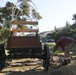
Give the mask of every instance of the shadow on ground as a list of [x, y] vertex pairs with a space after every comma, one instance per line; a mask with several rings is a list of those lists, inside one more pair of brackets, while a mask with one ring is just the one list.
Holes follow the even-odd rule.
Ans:
[[0, 74], [1, 75], [76, 75], [76, 61], [74, 58], [71, 63], [71, 64], [64, 66], [59, 65], [59, 62], [58, 64], [56, 63], [52, 63], [51, 65], [51, 62], [49, 68], [48, 72], [44, 72], [43, 69], [41, 62], [37, 60], [35, 62], [34, 58], [33, 61], [27, 60], [28, 61], [24, 60], [20, 60], [16, 61], [18, 60], [12, 61], [12, 64], [11, 62], [7, 63], [6, 62], [6, 66]]

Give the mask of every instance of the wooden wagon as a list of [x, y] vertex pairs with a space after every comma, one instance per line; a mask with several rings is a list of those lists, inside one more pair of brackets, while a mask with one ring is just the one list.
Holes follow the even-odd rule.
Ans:
[[[43, 66], [45, 71], [47, 71], [49, 67], [49, 63], [50, 55], [48, 43], [47, 45], [46, 42], [42, 48], [42, 42], [40, 41], [40, 37], [38, 33], [39, 31], [38, 27], [37, 29], [30, 28], [26, 28], [28, 29], [11, 29], [10, 31], [10, 35], [7, 40], [6, 45], [5, 47], [4, 44], [0, 44], [0, 69], [2, 70], [5, 66], [5, 60], [8, 59], [13, 59], [28, 58], [36, 58], [44, 60], [43, 61], [43, 65], [41, 66]], [[38, 22], [36, 21], [30, 21], [18, 20], [14, 20], [10, 23], [13, 25], [30, 25], [34, 26], [38, 25]], [[24, 33], [24, 37], [22, 34], [22, 36], [16, 33]], [[8, 55], [5, 54], [5, 50], [8, 51]], [[30, 33], [26, 35], [25, 34], [25, 33]], [[34, 34], [31, 34], [32, 33]]]

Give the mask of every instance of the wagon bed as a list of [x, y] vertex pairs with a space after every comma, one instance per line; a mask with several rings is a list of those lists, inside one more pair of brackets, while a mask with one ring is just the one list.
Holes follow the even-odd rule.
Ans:
[[11, 36], [13, 37], [9, 37], [8, 40], [7, 49], [14, 48], [30, 48], [39, 47], [39, 41], [40, 43], [39, 39], [40, 40], [38, 36]]

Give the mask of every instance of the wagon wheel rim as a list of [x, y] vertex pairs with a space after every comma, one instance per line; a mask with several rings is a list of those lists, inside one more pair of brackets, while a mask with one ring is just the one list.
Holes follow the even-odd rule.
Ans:
[[45, 44], [44, 46], [44, 50], [45, 60], [44, 58], [43, 63], [44, 71], [48, 71], [49, 67], [49, 63], [50, 55], [49, 48], [48, 44]]
[[5, 58], [1, 58], [5, 55], [4, 45], [2, 44], [0, 44], [0, 61], [1, 59], [0, 64], [0, 70], [2, 70], [5, 66]]

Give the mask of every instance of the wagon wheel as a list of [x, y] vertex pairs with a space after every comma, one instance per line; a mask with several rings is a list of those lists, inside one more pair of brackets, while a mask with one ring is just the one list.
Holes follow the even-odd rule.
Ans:
[[42, 42], [40, 42], [39, 45], [40, 49], [42, 49]]
[[6, 59], [2, 58], [5, 54], [4, 44], [3, 46], [3, 44], [0, 44], [0, 70], [2, 70], [5, 66], [5, 60]]
[[44, 53], [45, 57], [44, 55], [45, 59], [44, 57], [43, 62], [44, 71], [48, 71], [49, 67], [49, 63], [50, 55], [49, 48], [48, 44], [44, 44]]

